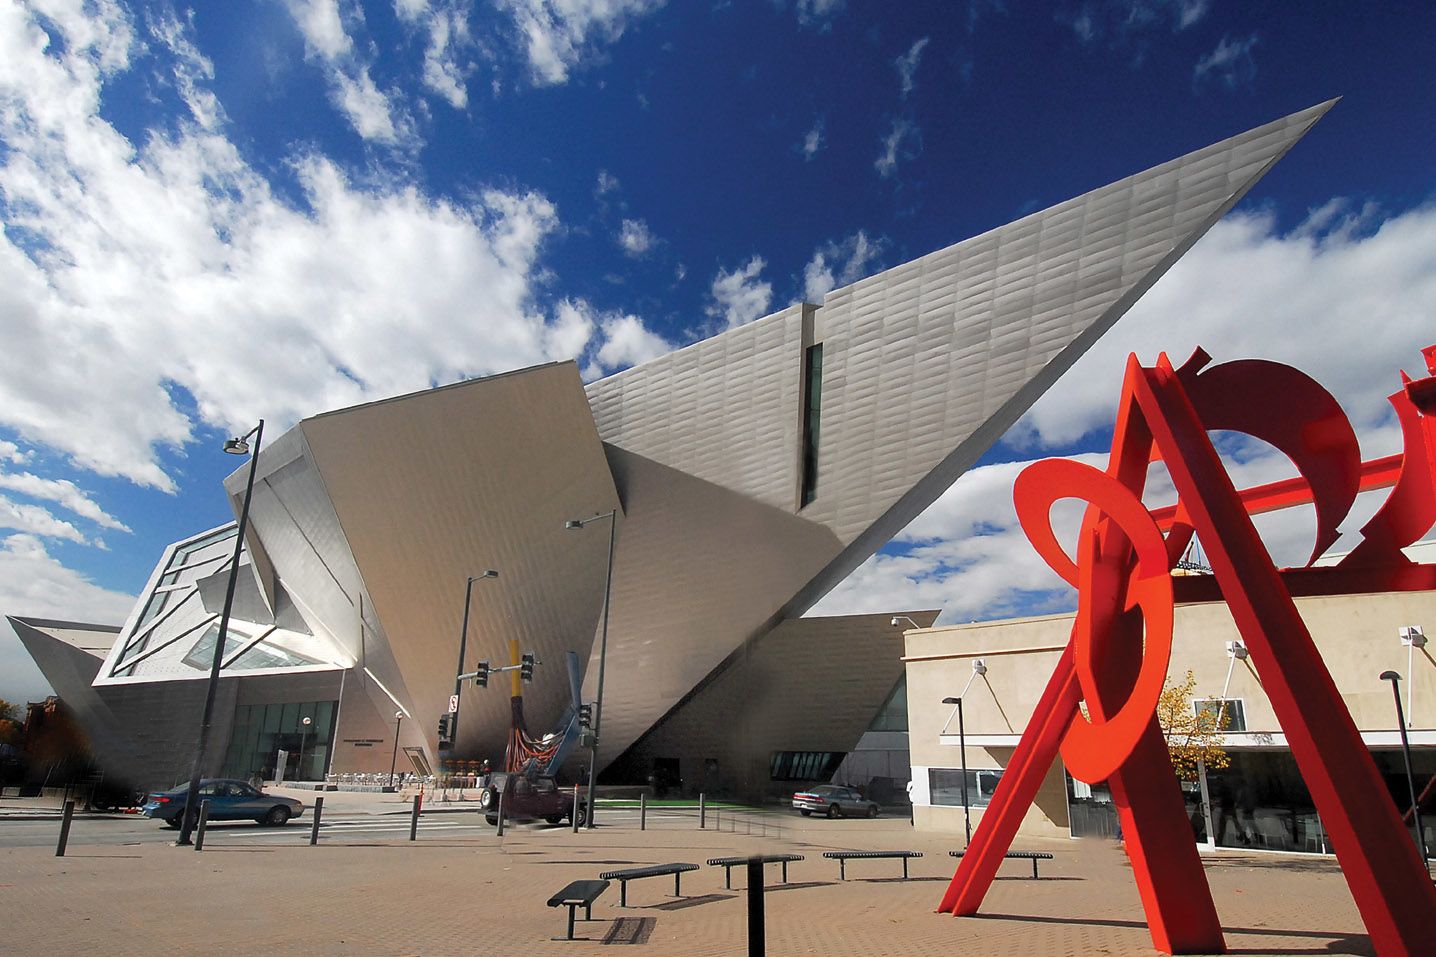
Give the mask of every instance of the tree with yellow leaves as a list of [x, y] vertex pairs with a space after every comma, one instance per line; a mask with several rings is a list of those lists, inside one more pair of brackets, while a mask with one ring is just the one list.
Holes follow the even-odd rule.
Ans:
[[1175, 772], [1181, 780], [1196, 780], [1199, 763], [1209, 770], [1219, 770], [1228, 767], [1230, 762], [1222, 743], [1223, 732], [1230, 723], [1230, 714], [1222, 708], [1193, 708], [1193, 696], [1196, 680], [1189, 669], [1179, 684], [1169, 678], [1158, 702], [1157, 716], [1167, 744]]

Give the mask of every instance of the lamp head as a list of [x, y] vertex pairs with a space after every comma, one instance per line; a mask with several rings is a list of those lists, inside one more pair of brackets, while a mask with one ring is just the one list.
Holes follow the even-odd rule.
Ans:
[[573, 530], [574, 529], [581, 529], [583, 526], [583, 522], [579, 520], [569, 520], [565, 522], [565, 529]]
[[985, 675], [987, 672], [987, 667], [983, 659], [974, 659], [972, 663], [973, 672], [977, 675]]
[[1388, 680], [1394, 682], [1399, 682], [1400, 676], [1398, 672], [1389, 670], [1381, 673], [1380, 680]]
[[404, 711], [396, 711], [394, 717], [395, 715], [396, 720], [401, 720], [404, 716]]
[[1423, 648], [1427, 643], [1427, 639], [1421, 626], [1403, 626], [1398, 629], [1402, 643], [1417, 648]]
[[225, 441], [223, 445], [223, 452], [230, 454], [241, 455], [248, 454], [250, 448], [246, 439], [242, 437], [234, 437]]
[[890, 625], [895, 627], [899, 625], [900, 619], [897, 617], [891, 617]]
[[482, 579], [495, 579], [499, 577], [498, 571], [493, 569], [486, 569], [478, 577]]
[[312, 718], [307, 716], [302, 719], [302, 723], [305, 727], [312, 725]]
[[1226, 650], [1229, 657], [1238, 660], [1244, 660], [1248, 658], [1248, 650], [1241, 640], [1234, 640], [1226, 642]]
[[942, 699], [942, 704], [948, 704], [955, 705], [961, 703], [961, 697], [949, 696]]

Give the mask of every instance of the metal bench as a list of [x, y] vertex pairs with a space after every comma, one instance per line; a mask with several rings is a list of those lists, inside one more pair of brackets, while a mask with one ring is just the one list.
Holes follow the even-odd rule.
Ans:
[[[1038, 879], [1038, 860], [1054, 860], [1054, 854], [1047, 852], [1023, 851], [1010, 851], [1004, 854], [1004, 858], [1031, 860], [1033, 872], [1032, 879]], [[962, 858], [965, 852], [961, 849], [948, 852], [951, 857]]]
[[626, 884], [630, 880], [659, 876], [673, 875], [675, 880], [674, 896], [681, 896], [680, 881], [682, 872], [697, 870], [699, 865], [688, 863], [671, 863], [602, 872], [600, 878], [606, 880], [618, 880], [620, 884], [620, 907], [626, 907]]
[[707, 860], [707, 864], [711, 866], [722, 866], [725, 870], [725, 889], [731, 889], [731, 869], [736, 866], [743, 866], [755, 859], [763, 864], [772, 863], [780, 863], [782, 867], [782, 883], [788, 883], [788, 871], [787, 866], [789, 862], [801, 861], [805, 859], [804, 855], [792, 854], [779, 854], [775, 855], [763, 855], [716, 858]]
[[840, 865], [840, 880], [846, 880], [845, 871], [846, 859], [898, 858], [902, 859], [903, 869], [903, 879], [908, 879], [908, 859], [923, 857], [923, 853], [909, 850], [886, 850], [882, 851], [829, 851], [822, 854], [826, 858], [838, 860]]
[[610, 885], [609, 880], [578, 880], [572, 882], [556, 893], [547, 902], [548, 907], [568, 906], [567, 936], [563, 938], [552, 938], [556, 940], [574, 940], [575, 911], [578, 906], [585, 907], [585, 921], [591, 920], [591, 907], [596, 900]]

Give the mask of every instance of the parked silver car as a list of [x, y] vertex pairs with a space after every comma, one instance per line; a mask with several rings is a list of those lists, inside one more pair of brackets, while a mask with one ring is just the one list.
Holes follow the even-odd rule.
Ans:
[[855, 789], [834, 785], [819, 785], [807, 790], [794, 793], [792, 799], [793, 807], [806, 817], [814, 813], [823, 814], [830, 818], [840, 816], [856, 816], [875, 818], [880, 810], [878, 803], [863, 798]]

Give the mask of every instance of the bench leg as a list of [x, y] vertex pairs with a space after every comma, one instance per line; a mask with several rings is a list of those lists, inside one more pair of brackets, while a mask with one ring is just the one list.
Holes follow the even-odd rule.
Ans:
[[782, 874], [782, 882], [787, 885], [788, 882], [788, 862], [786, 861], [781, 862]]
[[904, 880], [908, 879], [908, 858], [902, 858], [903, 874], [903, 878]]
[[725, 889], [731, 889], [731, 865], [725, 865]]
[[573, 940], [574, 936], [576, 904], [568, 904], [568, 913], [567, 936], [567, 940]]
[[626, 880], [620, 879], [620, 907], [626, 907]]
[[680, 883], [681, 873], [674, 873], [675, 881], [675, 886], [674, 897], [681, 897]]
[[585, 921], [592, 921], [591, 910], [592, 904], [590, 903], [585, 905]]
[[839, 858], [840, 870], [840, 880], [845, 880], [845, 858]]
[[1038, 860], [1035, 858], [1032, 859], [1033, 877], [1034, 880], [1038, 879]]

